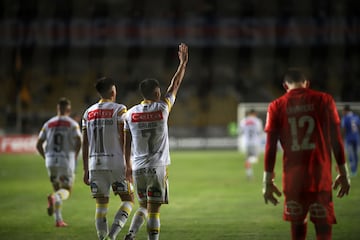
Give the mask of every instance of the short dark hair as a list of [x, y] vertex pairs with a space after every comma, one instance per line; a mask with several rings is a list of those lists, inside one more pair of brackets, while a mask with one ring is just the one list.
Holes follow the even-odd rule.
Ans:
[[251, 108], [248, 112], [248, 114], [256, 114], [257, 113], [255, 109]]
[[154, 97], [154, 92], [157, 87], [160, 87], [158, 80], [154, 79], [146, 79], [142, 81], [141, 81], [139, 85], [139, 90], [142, 95], [145, 99], [150, 99]]
[[283, 79], [284, 82], [292, 83], [297, 82], [304, 82], [306, 79], [306, 77], [304, 73], [300, 68], [295, 68], [295, 67], [293, 68], [289, 68], [285, 73]]
[[112, 88], [115, 84], [115, 82], [112, 78], [108, 77], [102, 77], [98, 79], [95, 85], [95, 87], [97, 91], [101, 96], [101, 97], [106, 98], [110, 97], [110, 93]]
[[61, 107], [67, 107], [65, 106], [71, 105], [71, 101], [68, 99], [64, 97], [61, 97], [58, 101], [58, 105]]
[[350, 105], [346, 104], [343, 109], [345, 111], [351, 111], [351, 109]]
[[71, 105], [71, 101], [68, 99], [64, 97], [62, 97], [58, 100], [58, 104], [57, 102], [60, 112], [64, 113], [67, 107]]

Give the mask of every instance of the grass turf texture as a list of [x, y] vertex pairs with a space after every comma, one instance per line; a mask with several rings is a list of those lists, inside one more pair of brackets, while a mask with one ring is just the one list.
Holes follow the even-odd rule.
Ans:
[[[247, 181], [244, 172], [244, 156], [235, 151], [173, 151], [172, 156], [172, 164], [169, 169], [170, 189], [170, 204], [162, 206], [161, 213], [161, 239], [175, 240], [200, 239], [212, 240], [219, 239], [227, 240], [240, 239], [290, 239], [289, 223], [282, 220], [282, 211], [283, 197], [279, 206], [265, 205], [261, 194], [262, 184], [262, 161], [254, 165], [255, 177], [253, 181]], [[46, 212], [47, 203], [46, 196], [51, 190], [44, 163], [38, 155], [0, 155], [0, 211], [0, 239], [63, 239], [96, 239], [94, 221], [95, 201], [91, 198], [89, 188], [82, 183], [82, 165], [80, 160], [78, 167], [77, 177], [73, 193], [69, 200], [64, 202], [63, 217], [70, 227], [64, 228], [55, 228], [53, 218], [48, 216]], [[333, 229], [333, 239], [359, 239], [360, 211], [359, 176], [352, 179], [352, 188], [349, 196], [339, 199], [334, 197], [335, 207], [338, 222]], [[108, 216], [109, 226], [119, 205], [118, 197], [111, 196]], [[276, 184], [280, 186], [280, 172], [281, 167], [280, 154], [278, 155]], [[315, 239], [313, 225], [309, 222], [308, 229], [308, 239]], [[146, 228], [144, 225], [138, 234], [137, 239], [146, 239]], [[123, 239], [130, 223], [129, 219], [124, 230], [119, 234], [118, 239]]]

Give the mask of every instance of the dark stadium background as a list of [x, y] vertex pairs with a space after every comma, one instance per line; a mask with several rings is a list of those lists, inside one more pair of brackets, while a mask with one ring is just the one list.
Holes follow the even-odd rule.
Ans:
[[331, 93], [338, 102], [359, 102], [360, 80], [360, 28], [359, 5], [357, 0], [347, 1], [328, 0], [308, 1], [278, 0], [270, 1], [228, 0], [200, 0], [184, 1], [164, 0], [160, 1], [88, 0], [0, 0], [0, 79], [1, 84], [0, 105], [0, 134], [36, 134], [44, 121], [55, 113], [55, 105], [59, 97], [66, 96], [72, 101], [74, 117], [80, 117], [85, 108], [98, 99], [92, 86], [97, 77], [105, 75], [118, 80], [118, 101], [129, 107], [140, 100], [137, 90], [137, 83], [147, 77], [157, 78], [165, 89], [177, 66], [178, 61], [176, 51], [178, 43], [183, 42], [189, 44], [190, 58], [186, 75], [171, 117], [172, 134], [193, 136], [216, 135], [225, 135], [228, 124], [236, 121], [237, 104], [243, 102], [269, 102], [283, 93], [280, 80], [283, 72], [289, 66], [303, 67], [311, 80], [313, 88]]

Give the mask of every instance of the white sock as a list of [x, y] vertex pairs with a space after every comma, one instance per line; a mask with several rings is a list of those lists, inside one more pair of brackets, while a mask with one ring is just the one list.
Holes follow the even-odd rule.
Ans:
[[98, 238], [101, 239], [105, 238], [107, 236], [108, 232], [108, 227], [107, 220], [106, 216], [108, 211], [108, 203], [102, 204], [98, 204], [97, 202], [96, 206], [95, 223], [95, 224], [97, 232]]
[[53, 194], [53, 195], [55, 199], [55, 203], [54, 214], [55, 221], [61, 221], [63, 220], [62, 215], [61, 208], [62, 210], [62, 201], [68, 199], [70, 192], [66, 189], [60, 189]]
[[109, 233], [109, 237], [112, 239], [115, 239], [118, 234], [121, 230], [125, 224], [132, 210], [133, 204], [132, 202], [128, 201], [124, 201], [121, 205], [114, 218], [114, 221], [112, 225], [111, 229]]
[[132, 233], [134, 237], [135, 235], [139, 230], [146, 220], [147, 218], [148, 212], [147, 214], [147, 209], [142, 207], [139, 207], [139, 208], [135, 213], [132, 219], [132, 221], [129, 229], [129, 233]]
[[149, 216], [147, 224], [148, 240], [157, 240], [159, 239], [160, 231], [160, 213], [149, 213]]

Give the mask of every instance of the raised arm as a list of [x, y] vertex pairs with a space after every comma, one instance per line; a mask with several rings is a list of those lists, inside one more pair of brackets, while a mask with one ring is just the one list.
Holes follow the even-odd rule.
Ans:
[[180, 86], [184, 76], [186, 67], [188, 60], [188, 46], [182, 42], [179, 46], [178, 54], [179, 60], [179, 65], [176, 72], [173, 77], [169, 86], [167, 90], [167, 93], [173, 94], [175, 97]]

